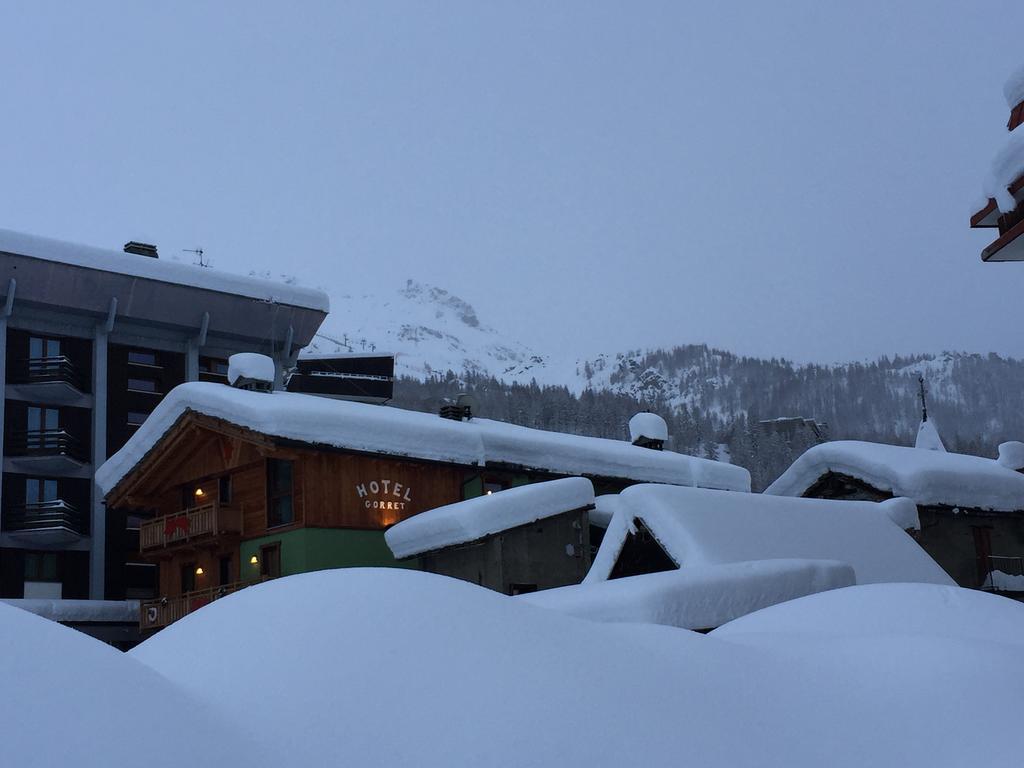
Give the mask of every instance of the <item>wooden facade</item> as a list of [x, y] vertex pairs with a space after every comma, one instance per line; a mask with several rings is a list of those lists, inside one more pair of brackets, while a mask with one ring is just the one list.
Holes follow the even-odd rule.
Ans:
[[[512, 467], [482, 468], [334, 449], [269, 437], [189, 410], [107, 496], [108, 513], [136, 516], [142, 520], [139, 530], [140, 558], [159, 566], [159, 598], [143, 604], [143, 626], [155, 628], [175, 620], [188, 611], [248, 583], [307, 570], [353, 564], [398, 566], [383, 542], [384, 529], [418, 513], [513, 485], [551, 479], [554, 475]], [[621, 491], [630, 482], [599, 477], [594, 483], [605, 492]], [[287, 489], [276, 488], [275, 473], [287, 475]], [[338, 540], [338, 532], [347, 532], [350, 538]], [[403, 567], [420, 567], [417, 561]]]

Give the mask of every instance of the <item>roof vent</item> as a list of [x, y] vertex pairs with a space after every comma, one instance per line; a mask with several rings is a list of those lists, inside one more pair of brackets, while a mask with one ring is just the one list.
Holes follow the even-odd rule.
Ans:
[[1016, 441], [1003, 442], [998, 447], [998, 463], [1003, 466], [1019, 472], [1024, 472], [1024, 442]]
[[629, 422], [630, 439], [633, 445], [661, 451], [668, 438], [668, 431], [666, 422], [661, 416], [648, 412], [644, 412], [634, 415]]
[[230, 356], [228, 363], [228, 382], [232, 387], [252, 391], [268, 392], [272, 391], [275, 378], [275, 365], [273, 359], [265, 355], [254, 353], [237, 353]]
[[130, 241], [124, 245], [123, 249], [125, 253], [139, 255], [154, 258], [158, 258], [157, 246], [151, 244], [134, 241]]
[[467, 393], [459, 393], [454, 404], [446, 401], [441, 406], [439, 415], [443, 418], [459, 421], [469, 420], [473, 415], [478, 413], [478, 406], [475, 397]]

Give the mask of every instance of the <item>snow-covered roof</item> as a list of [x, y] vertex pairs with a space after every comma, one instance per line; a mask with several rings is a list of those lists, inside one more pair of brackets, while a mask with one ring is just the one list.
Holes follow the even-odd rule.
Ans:
[[920, 449], [945, 452], [946, 449], [933, 422], [924, 420], [920, 424], [915, 443], [915, 448]]
[[1019, 128], [1010, 132], [1003, 146], [993, 159], [988, 178], [985, 183], [984, 192], [989, 198], [995, 199], [999, 209], [1004, 214], [1016, 209], [1018, 202], [1008, 189], [1024, 174], [1024, 129]]
[[356, 451], [475, 466], [507, 465], [557, 474], [579, 475], [749, 491], [750, 474], [741, 467], [666, 451], [655, 451], [615, 440], [562, 434], [478, 418], [460, 422], [425, 413], [280, 391], [270, 393], [250, 392], [210, 382], [193, 382], [174, 387], [126, 444], [96, 471], [96, 482], [107, 495], [153, 448], [183, 414], [194, 411], [269, 436]]
[[590, 480], [580, 477], [571, 477], [512, 488], [423, 512], [397, 524], [386, 531], [385, 539], [395, 557], [401, 559], [451, 546], [477, 541], [483, 537], [563, 513], [588, 507], [594, 503], [594, 491]]
[[1004, 83], [1003, 91], [1008, 107], [1012, 109], [1024, 100], [1024, 64], [1011, 74]]
[[3, 599], [2, 602], [50, 620], [60, 622], [88, 622], [137, 623], [139, 618], [139, 600], [116, 601], [112, 600], [34, 599]]
[[847, 564], [825, 560], [792, 560], [776, 559], [683, 568], [671, 571], [561, 587], [517, 596], [517, 600], [586, 619], [608, 622], [638, 622], [671, 626], [687, 629], [706, 629], [720, 626], [739, 617], [775, 604], [822, 591], [854, 585], [854, 570]]
[[912, 499], [918, 505], [939, 505], [995, 511], [1011, 511], [1024, 510], [1024, 475], [1002, 466], [994, 459], [953, 453], [859, 441], [836, 441], [813, 446], [802, 455], [773, 483], [765, 490], [766, 494], [784, 496], [801, 496], [826, 474], [832, 472], [855, 478], [881, 491]]
[[325, 312], [329, 312], [329, 299], [323, 291], [249, 276], [237, 275], [203, 267], [58, 240], [8, 230], [0, 229], [0, 252], [158, 281], [193, 287]]
[[[215, 749], [198, 763], [222, 762], [232, 749], [237, 765], [484, 766], [562, 766], [667, 768], [690, 764], [710, 768], [776, 764], [794, 768], [886, 766], [1014, 765], [1020, 762], [1020, 703], [1024, 698], [1024, 608], [1010, 600], [954, 587], [890, 584], [832, 590], [757, 611], [707, 635], [648, 624], [604, 624], [561, 614], [462, 581], [410, 570], [347, 568], [284, 577], [239, 591], [196, 611], [126, 654], [107, 653], [111, 664], [96, 671], [66, 667], [58, 654], [23, 651], [0, 659], [0, 667], [17, 675], [16, 695], [0, 700], [5, 729], [4, 758], [12, 765], [28, 765], [34, 753], [9, 750], [42, 735], [46, 752], [35, 765], [63, 764], [78, 719], [59, 729], [37, 712], [81, 705], [81, 682], [144, 665], [155, 671], [151, 706], [136, 710], [137, 697], [128, 698], [122, 718], [111, 718], [105, 689], [81, 719], [91, 725], [100, 712], [110, 724], [84, 742], [94, 765], [123, 765], [129, 747], [155, 765], [191, 765], [181, 751], [208, 748], [192, 727], [193, 710], [167, 714], [180, 700], [163, 702], [163, 689], [186, 693], [213, 727], [227, 721]], [[20, 670], [26, 660], [36, 664], [34, 675]], [[411, 702], [396, 717], [396, 702]], [[36, 674], [56, 685], [39, 686]], [[124, 745], [111, 734], [121, 727]], [[137, 726], [144, 713], [150, 727]]]
[[644, 484], [633, 486], [614, 496], [600, 496], [596, 501], [598, 510], [611, 506], [612, 518], [585, 583], [608, 579], [628, 534], [635, 529], [639, 518], [666, 552], [681, 568], [768, 559], [834, 560], [853, 566], [858, 584], [881, 582], [922, 582], [952, 584], [950, 577], [892, 520], [884, 504], [905, 505], [903, 500], [882, 503], [793, 498]]

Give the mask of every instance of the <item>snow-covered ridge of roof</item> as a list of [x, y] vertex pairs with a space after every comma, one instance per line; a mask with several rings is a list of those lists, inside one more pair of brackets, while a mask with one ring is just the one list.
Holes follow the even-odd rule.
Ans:
[[249, 276], [237, 275], [199, 266], [179, 263], [12, 231], [0, 228], [0, 252], [158, 281], [182, 285], [325, 312], [329, 312], [329, 297], [322, 291]]
[[739, 491], [750, 490], [750, 476], [746, 469], [716, 461], [637, 447], [623, 441], [556, 433], [477, 418], [461, 423], [437, 415], [287, 392], [260, 393], [236, 389], [217, 383], [193, 382], [174, 387], [126, 444], [96, 471], [96, 481], [105, 495], [149, 453], [180, 416], [189, 411], [213, 417], [269, 436], [356, 451], [475, 466], [508, 465], [567, 475], [583, 474], [645, 482], [691, 485]]
[[992, 162], [989, 176], [984, 188], [984, 194], [995, 200], [1001, 213], [1011, 212], [1017, 208], [1017, 202], [1014, 197], [1009, 191], [1009, 187], [1024, 174], [1024, 130], [1019, 129], [1010, 132], [1002, 149], [997, 153]]
[[1024, 100], [1024, 64], [1010, 75], [1004, 84], [1003, 91], [1008, 106], [1011, 110]]
[[948, 575], [874, 502], [828, 500], [731, 493], [704, 489], [645, 484], [632, 486], [617, 495], [597, 497], [598, 511], [610, 504], [614, 514], [584, 584], [608, 579], [627, 535], [635, 529], [639, 519], [680, 568], [771, 559], [835, 560], [852, 566], [858, 584], [881, 582], [912, 582], [954, 584]]
[[1024, 475], [1000, 465], [996, 460], [975, 456], [859, 441], [836, 441], [813, 446], [800, 457], [764, 493], [782, 496], [801, 496], [822, 476], [829, 472], [850, 476], [882, 491], [909, 498], [919, 505], [941, 505], [979, 509], [989, 511], [1011, 511], [1024, 510]]
[[779, 603], [819, 592], [854, 585], [856, 576], [850, 566], [836, 561], [775, 559], [683, 568], [677, 570], [555, 588], [517, 596], [517, 600], [593, 621], [650, 623], [695, 630], [713, 628], [757, 610]]
[[487, 536], [560, 514], [589, 507], [594, 503], [594, 491], [590, 480], [578, 476], [517, 487], [436, 508], [419, 514], [397, 524], [386, 531], [385, 540], [396, 558], [401, 559], [451, 546], [473, 542]]

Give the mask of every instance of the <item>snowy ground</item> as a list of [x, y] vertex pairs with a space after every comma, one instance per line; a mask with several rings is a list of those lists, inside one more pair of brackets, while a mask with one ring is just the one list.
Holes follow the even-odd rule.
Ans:
[[1024, 607], [1002, 597], [936, 585], [872, 585], [839, 589], [777, 605], [739, 619], [706, 636], [680, 629], [642, 624], [601, 623], [575, 618], [444, 577], [401, 570], [347, 569], [284, 578], [238, 592], [192, 614], [123, 656], [74, 631], [0, 604], [0, 667], [9, 694], [0, 700], [5, 765], [82, 765], [456, 766], [868, 766], [1018, 765], [1024, 741], [1017, 723], [1024, 698]]

